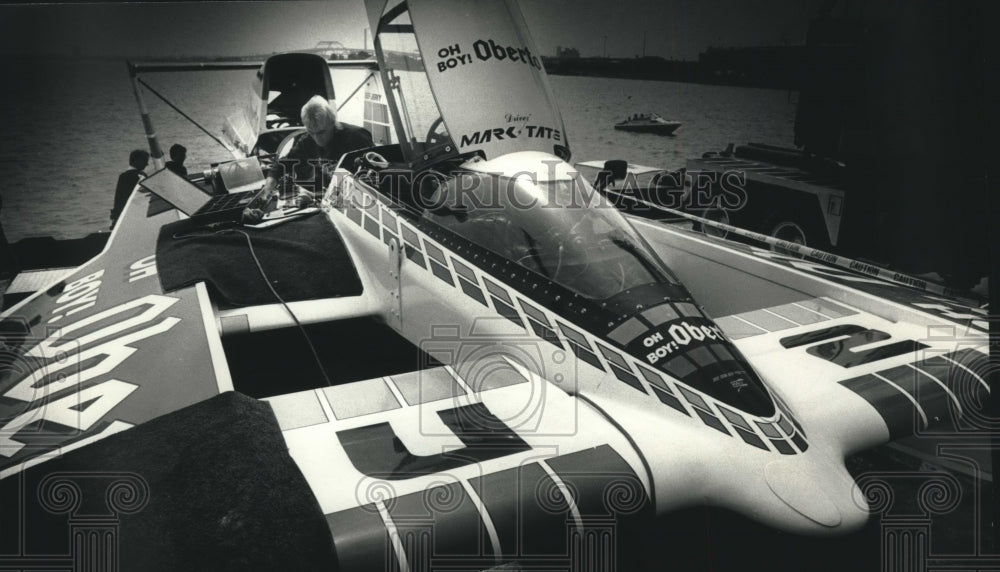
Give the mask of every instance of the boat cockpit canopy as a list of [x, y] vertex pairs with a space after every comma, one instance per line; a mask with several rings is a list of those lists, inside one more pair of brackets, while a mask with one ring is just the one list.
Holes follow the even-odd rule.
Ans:
[[533, 180], [530, 176], [510, 177], [494, 173], [458, 170], [425, 199], [425, 217], [468, 240], [590, 299], [604, 300], [637, 286], [655, 283], [677, 283], [676, 279], [627, 222], [613, 205], [604, 200], [582, 177], [544, 181]]

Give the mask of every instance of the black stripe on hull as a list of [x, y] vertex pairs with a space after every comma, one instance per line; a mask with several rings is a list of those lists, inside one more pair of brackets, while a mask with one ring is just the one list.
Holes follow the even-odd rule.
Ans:
[[334, 542], [335, 550], [340, 570], [349, 570], [361, 572], [384, 572], [391, 569], [389, 558], [393, 557], [388, 532], [376, 506], [372, 503], [358, 507], [327, 515], [326, 519]]
[[983, 380], [989, 362], [984, 354], [969, 348], [943, 355], [931, 357], [908, 365], [896, 367], [839, 382], [865, 399], [879, 412], [889, 429], [892, 439], [927, 430], [961, 429], [959, 418], [982, 410], [989, 398]]
[[880, 414], [889, 430], [891, 440], [913, 434], [921, 427], [921, 420], [912, 403], [903, 392], [888, 384], [883, 379], [870, 374], [839, 382], [845, 387], [851, 390], [866, 400]]
[[384, 501], [387, 521], [374, 503], [326, 515], [341, 570], [385, 571], [398, 568], [397, 555], [389, 534], [389, 525], [397, 533], [404, 557], [411, 570], [488, 568], [499, 563], [516, 561], [527, 567], [536, 566], [547, 569], [583, 569], [597, 560], [614, 564], [621, 540], [638, 536], [653, 517], [653, 506], [638, 476], [612, 447], [606, 445], [545, 460], [549, 470], [535, 462], [470, 479], [467, 485], [478, 497], [498, 540], [500, 554], [494, 554], [490, 532], [473, 499], [461, 483], [453, 482]]
[[479, 512], [461, 484], [456, 482], [403, 496], [387, 502], [388, 511], [400, 539], [410, 570], [431, 570], [432, 559], [445, 559], [454, 565], [472, 557], [476, 562], [484, 557], [493, 558], [493, 549]]

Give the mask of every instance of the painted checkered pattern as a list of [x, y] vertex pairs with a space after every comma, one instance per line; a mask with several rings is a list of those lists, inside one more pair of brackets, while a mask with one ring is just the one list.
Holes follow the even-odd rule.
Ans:
[[802, 325], [814, 324], [856, 314], [856, 311], [825, 298], [816, 298], [798, 301], [768, 308], [754, 310], [716, 319], [716, 323], [730, 339], [735, 340], [793, 328]]
[[[441, 400], [457, 398], [469, 394], [465, 384], [448, 366], [377, 378], [267, 398], [283, 431], [350, 419]], [[520, 383], [528, 381], [522, 378], [514, 381]]]
[[[633, 357], [610, 347], [582, 328], [573, 325], [503, 284], [493, 276], [487, 275], [474, 265], [450, 253], [448, 249], [413, 226], [395, 216], [381, 198], [360, 197], [362, 191], [355, 189], [355, 193], [344, 203], [343, 210], [350, 220], [377, 238], [387, 242], [386, 236], [401, 236], [407, 257], [445, 283], [455, 288], [541, 339], [562, 349], [565, 343], [578, 359], [613, 376], [638, 392], [657, 399], [674, 411], [696, 419], [730, 437], [739, 437], [747, 444], [764, 450], [792, 454], [804, 451], [808, 446], [803, 433], [794, 429], [789, 411], [780, 408], [772, 418], [759, 418], [728, 407], [710, 396], [655, 372]], [[764, 326], [781, 329], [794, 327], [801, 322], [813, 323], [857, 313], [850, 309], [826, 300], [807, 300], [796, 304], [733, 316], [718, 321], [718, 325], [733, 339], [766, 333]], [[692, 304], [676, 304], [678, 315], [701, 315]], [[382, 221], [381, 234], [369, 228], [375, 221]], [[783, 432], [783, 423], [793, 429]]]
[[921, 311], [935, 315], [982, 333], [989, 332], [988, 309], [980, 307], [971, 307], [958, 301], [927, 293], [921, 293], [889, 282], [867, 277], [859, 277], [850, 271], [805, 259], [793, 257], [755, 246], [728, 242], [727, 247], [741, 250], [798, 270], [854, 288], [903, 303]]

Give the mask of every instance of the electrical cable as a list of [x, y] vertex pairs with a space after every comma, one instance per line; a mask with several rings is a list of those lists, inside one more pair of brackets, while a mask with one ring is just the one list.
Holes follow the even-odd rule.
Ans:
[[271, 293], [282, 305], [291, 317], [302, 334], [325, 381], [328, 387], [333, 385], [313, 344], [311, 339], [303, 326], [289, 306], [287, 302], [283, 299], [273, 287], [264, 270], [253, 248], [251, 237], [244, 231], [237, 229], [225, 229], [217, 233], [222, 234], [231, 232], [243, 235], [246, 240], [250, 253], [261, 276]]
[[171, 238], [180, 239], [210, 236], [231, 233], [241, 234], [245, 239], [251, 256], [261, 277], [273, 296], [284, 308], [291, 317], [304, 338], [326, 384], [330, 387], [334, 385], [331, 380], [308, 333], [288, 304], [273, 287], [253, 247], [251, 238], [248, 233], [238, 228], [225, 228], [214, 232], [204, 233], [174, 234]]

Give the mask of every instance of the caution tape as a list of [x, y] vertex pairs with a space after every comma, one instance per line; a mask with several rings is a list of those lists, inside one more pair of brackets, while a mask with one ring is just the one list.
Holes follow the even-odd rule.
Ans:
[[874, 265], [838, 255], [804, 245], [775, 238], [771, 236], [696, 216], [663, 206], [609, 189], [603, 189], [604, 193], [611, 194], [707, 226], [723, 230], [738, 236], [758, 241], [818, 261], [921, 291], [945, 296], [972, 307], [979, 307], [986, 302], [972, 293], [947, 287], [943, 285], [897, 272], [887, 270]]

